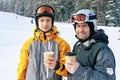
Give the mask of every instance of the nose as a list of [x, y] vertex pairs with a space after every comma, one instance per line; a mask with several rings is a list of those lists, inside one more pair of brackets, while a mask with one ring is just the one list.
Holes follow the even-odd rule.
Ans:
[[47, 25], [47, 21], [45, 21], [44, 20], [43, 25]]

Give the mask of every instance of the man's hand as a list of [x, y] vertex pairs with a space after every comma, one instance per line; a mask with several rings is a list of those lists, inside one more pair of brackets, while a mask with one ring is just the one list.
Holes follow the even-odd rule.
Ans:
[[76, 61], [67, 61], [65, 64], [65, 68], [67, 69], [69, 73], [74, 74], [75, 70], [76, 71], [80, 64]]

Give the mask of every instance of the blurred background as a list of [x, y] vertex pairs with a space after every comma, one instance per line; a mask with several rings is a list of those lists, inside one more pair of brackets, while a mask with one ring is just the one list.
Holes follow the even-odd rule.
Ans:
[[70, 16], [74, 13], [80, 9], [86, 8], [88, 9], [92, 9], [96, 14], [97, 12], [98, 21], [98, 25], [101, 26], [112, 26], [116, 27], [120, 26], [120, 0], [0, 0], [0, 11], [15, 13], [19, 15], [25, 16], [28, 17], [32, 17], [33, 19], [34, 15], [35, 9], [42, 4], [48, 4], [52, 6], [55, 10], [56, 14], [55, 19], [55, 21], [60, 22], [70, 22]]

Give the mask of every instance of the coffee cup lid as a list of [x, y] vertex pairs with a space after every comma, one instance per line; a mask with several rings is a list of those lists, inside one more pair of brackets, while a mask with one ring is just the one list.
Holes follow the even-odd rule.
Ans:
[[68, 52], [67, 51], [66, 56], [75, 56], [77, 54], [74, 52]]

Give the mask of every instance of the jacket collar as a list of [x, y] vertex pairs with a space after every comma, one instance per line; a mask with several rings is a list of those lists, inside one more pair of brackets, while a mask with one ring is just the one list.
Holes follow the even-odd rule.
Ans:
[[77, 45], [79, 45], [83, 44], [84, 46], [88, 47], [92, 44], [97, 42], [93, 39], [89, 39], [91, 40], [88, 40], [83, 43], [80, 43], [82, 42], [78, 41]]
[[[38, 31], [36, 27], [34, 31], [34, 36], [35, 40], [39, 40], [43, 42], [47, 42], [52, 40], [57, 34], [57, 30], [56, 26], [53, 26], [51, 31], [45, 33], [39, 30]], [[46, 40], [45, 38], [46, 35]]]

